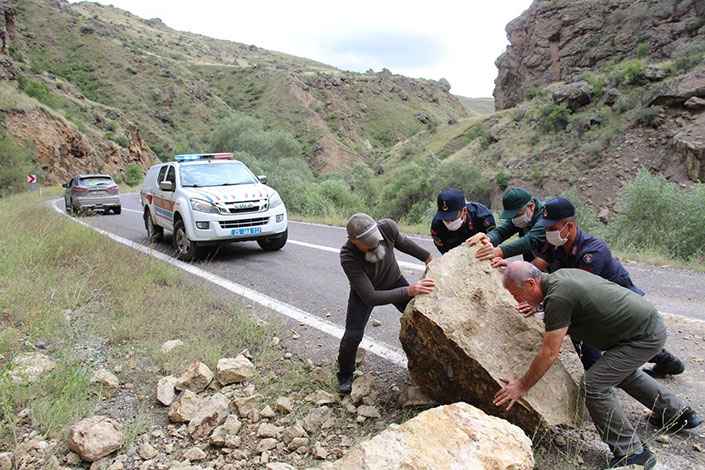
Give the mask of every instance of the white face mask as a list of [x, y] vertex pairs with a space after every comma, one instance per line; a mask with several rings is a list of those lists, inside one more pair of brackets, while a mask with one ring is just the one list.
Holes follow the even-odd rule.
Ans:
[[528, 226], [530, 221], [526, 214], [522, 215], [511, 219], [511, 220], [513, 224], [514, 225], [519, 228], [524, 228]]
[[513, 218], [511, 220], [514, 225], [519, 228], [524, 228], [528, 226], [534, 213], [530, 213], [527, 206], [524, 211], [524, 214]]
[[560, 234], [563, 228], [559, 229], [561, 230], [546, 231], [546, 238], [548, 243], [554, 246], [559, 247], [564, 245], [568, 239], [567, 235], [564, 239]]
[[462, 225], [464, 221], [462, 216], [452, 221], [449, 221], [443, 220], [443, 222], [447, 229], [451, 231], [455, 231], [461, 228]]

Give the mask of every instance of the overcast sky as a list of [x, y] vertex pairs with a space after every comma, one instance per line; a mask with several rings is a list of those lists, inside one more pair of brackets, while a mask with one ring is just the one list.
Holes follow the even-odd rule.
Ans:
[[530, 6], [532, 0], [466, 0], [436, 3], [432, 1], [353, 0], [346, 2], [315, 0], [201, 0], [197, 1], [175, 0], [99, 0], [98, 3], [126, 10], [144, 19], [160, 18], [168, 27], [241, 43], [315, 60], [346, 71], [364, 72], [370, 69], [379, 72], [385, 67], [393, 73], [410, 77], [438, 80], [445, 78], [450, 82], [452, 94], [470, 97], [491, 97], [497, 72], [494, 62], [507, 46], [505, 25]]

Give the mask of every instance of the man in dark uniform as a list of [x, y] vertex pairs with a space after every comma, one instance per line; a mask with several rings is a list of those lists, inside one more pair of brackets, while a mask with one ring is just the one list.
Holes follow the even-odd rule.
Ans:
[[350, 283], [350, 290], [347, 307], [345, 330], [339, 346], [338, 365], [338, 392], [342, 394], [351, 394], [357, 349], [364, 335], [364, 330], [374, 306], [392, 304], [402, 313], [413, 296], [431, 292], [436, 283], [431, 279], [422, 279], [410, 285], [401, 272], [394, 254], [395, 248], [428, 264], [434, 257], [426, 250], [401, 233], [396, 222], [390, 219], [383, 219], [377, 222], [367, 214], [359, 213], [352, 216], [346, 224], [348, 239], [339, 252], [341, 265]]
[[[545, 233], [545, 227], [536, 224], [543, 216], [543, 202], [531, 196], [529, 192], [517, 186], [506, 191], [503, 197], [503, 211], [499, 218], [505, 220], [498, 226], [486, 234], [478, 233], [467, 241], [472, 245], [482, 240], [483, 245], [476, 251], [475, 258], [489, 260], [496, 258], [506, 259], [521, 254], [525, 260], [530, 262], [546, 242]], [[516, 240], [504, 243], [516, 234], [520, 237]]]
[[613, 468], [637, 464], [649, 469], [656, 465], [656, 459], [642, 442], [619, 402], [612, 388], [619, 387], [653, 412], [648, 421], [656, 426], [670, 431], [695, 428], [703, 423], [696, 413], [668, 389], [642, 371], [639, 367], [664, 346], [667, 334], [665, 325], [656, 308], [642, 297], [607, 280], [578, 269], [565, 268], [550, 274], [543, 273], [531, 263], [517, 261], [508, 265], [503, 275], [503, 285], [517, 302], [527, 304], [534, 308], [543, 305], [545, 330], [542, 346], [526, 372], [519, 379], [501, 378], [507, 385], [495, 394], [495, 406], [507, 405], [508, 410], [541, 379], [557, 358], [566, 334], [597, 347], [605, 353], [583, 376], [580, 385], [587, 409], [603, 441], [608, 445], [613, 456], [605, 468]]
[[437, 212], [432, 220], [430, 233], [438, 250], [443, 254], [459, 245], [477, 233], [486, 233], [495, 227], [495, 220], [491, 211], [485, 206], [478, 202], [466, 202], [463, 192], [453, 189], [441, 191], [437, 198]]
[[[571, 202], [563, 198], [553, 198], [545, 203], [543, 219], [536, 224], [546, 227], [547, 242], [532, 263], [544, 272], [552, 263], [559, 268], [577, 268], [590, 272], [631, 290], [642, 296], [644, 292], [634, 285], [628, 272], [620, 262], [613, 257], [609, 248], [602, 240], [583, 231], [576, 223], [575, 208]], [[685, 369], [683, 362], [670, 352], [663, 349], [647, 362], [656, 364], [651, 368], [645, 369], [645, 372], [654, 377], [663, 377], [667, 374], [674, 375], [682, 373]], [[599, 359], [601, 351], [582, 343], [579, 350], [584, 367], [587, 369]]]

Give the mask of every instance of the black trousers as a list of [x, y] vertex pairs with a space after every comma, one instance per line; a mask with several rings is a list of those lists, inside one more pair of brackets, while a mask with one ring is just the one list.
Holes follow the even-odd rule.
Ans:
[[[345, 329], [339, 348], [338, 362], [339, 368], [338, 375], [338, 379], [352, 377], [355, 370], [355, 361], [358, 347], [363, 338], [365, 328], [371, 314], [373, 307], [366, 304], [359, 296], [355, 290], [351, 288], [348, 300]], [[392, 289], [410, 285], [403, 275], [402, 275], [392, 287]], [[411, 298], [393, 304], [402, 314]]]

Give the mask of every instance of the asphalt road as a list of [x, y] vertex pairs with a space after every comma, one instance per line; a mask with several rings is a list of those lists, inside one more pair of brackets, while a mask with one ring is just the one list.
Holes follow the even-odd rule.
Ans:
[[[172, 257], [171, 232], [166, 232], [163, 241], [150, 249], [147, 235], [142, 219], [142, 209], [137, 192], [122, 194], [122, 214], [91, 215], [77, 219], [103, 231], [117, 240], [150, 253], [239, 295], [245, 295], [247, 304], [257, 304], [257, 308], [272, 309], [279, 313], [297, 335], [302, 335], [310, 352], [329, 359], [336, 353], [338, 342], [344, 326], [345, 309], [349, 286], [339, 263], [338, 251], [346, 239], [345, 229], [338, 227], [289, 221], [289, 241], [281, 251], [263, 252], [255, 242], [246, 242], [224, 245], [206, 259], [189, 263], [178, 262]], [[656, 267], [634, 263], [625, 263], [636, 285], [647, 293], [646, 297], [664, 313], [705, 321], [705, 273]], [[370, 351], [401, 366], [405, 366], [405, 358], [398, 339], [399, 313], [392, 306], [376, 307], [366, 331], [364, 347]], [[423, 263], [402, 253], [397, 253], [403, 273], [411, 283], [420, 278], [424, 269]], [[434, 254], [438, 254], [429, 236], [411, 236], [416, 241]], [[55, 207], [63, 212], [63, 199], [54, 201]]]

